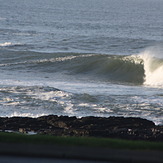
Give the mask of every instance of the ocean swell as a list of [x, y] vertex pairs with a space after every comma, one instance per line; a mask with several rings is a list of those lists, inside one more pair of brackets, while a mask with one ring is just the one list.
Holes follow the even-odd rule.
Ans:
[[22, 71], [26, 71], [27, 73], [30, 71], [41, 75], [46, 72], [51, 75], [55, 76], [55, 73], [65, 74], [69, 75], [73, 78], [86, 79], [108, 82], [117, 82], [121, 83], [126, 82], [136, 84], [143, 84], [144, 80], [144, 69], [142, 60], [136, 56], [120, 56], [114, 55], [92, 54], [87, 54], [65, 53], [52, 53], [26, 52], [11, 52], [3, 51], [1, 54], [1, 60], [0, 65], [1, 69], [5, 70], [5, 69], [9, 70]]

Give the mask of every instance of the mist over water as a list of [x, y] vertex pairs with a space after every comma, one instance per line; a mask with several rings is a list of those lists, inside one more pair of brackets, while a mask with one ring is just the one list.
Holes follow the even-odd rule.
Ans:
[[7, 1], [0, 1], [0, 86], [0, 116], [27, 116], [34, 117], [51, 114], [74, 116], [121, 116], [142, 117], [153, 121], [157, 124], [163, 124], [163, 29], [163, 21], [162, 17], [163, 13], [163, 0], [125, 0], [121, 1], [117, 0], [75, 0], [46, 0], [48, 1], [39, 0], [19, 1], [5, 0]]

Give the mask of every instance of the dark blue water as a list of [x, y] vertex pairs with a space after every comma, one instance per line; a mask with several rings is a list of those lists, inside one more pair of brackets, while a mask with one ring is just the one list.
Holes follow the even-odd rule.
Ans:
[[159, 124], [163, 122], [163, 48], [163, 0], [60, 0], [6, 0], [4, 1], [0, 0], [0, 72], [1, 76], [0, 83], [0, 116], [37, 116], [49, 114], [84, 116], [90, 115], [99, 116], [133, 116], [147, 118]]

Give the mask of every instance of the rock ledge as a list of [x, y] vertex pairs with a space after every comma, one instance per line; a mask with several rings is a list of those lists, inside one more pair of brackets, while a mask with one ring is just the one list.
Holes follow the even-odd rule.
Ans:
[[5, 131], [9, 130], [17, 132], [26, 133], [34, 132], [40, 134], [45, 134], [59, 136], [83, 136], [100, 137], [119, 138], [133, 140], [144, 140], [159, 141], [163, 141], [163, 126], [157, 126], [151, 121], [145, 119], [129, 117], [125, 118], [126, 117], [107, 117], [109, 118], [101, 117], [84, 117], [80, 118], [64, 116], [48, 115], [49, 116], [44, 116], [36, 118], [22, 117], [13, 117], [9, 118], [5, 117], [0, 117], [0, 130]]

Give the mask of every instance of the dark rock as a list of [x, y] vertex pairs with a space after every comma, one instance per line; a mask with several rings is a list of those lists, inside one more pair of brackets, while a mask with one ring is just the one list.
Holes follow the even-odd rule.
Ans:
[[129, 118], [119, 117], [111, 117], [107, 118], [103, 117], [84, 117], [80, 118], [64, 116], [48, 115], [50, 116], [44, 116], [36, 118], [22, 117], [14, 117], [8, 118], [4, 117], [0, 118], [0, 130], [4, 131], [6, 130], [10, 130], [17, 131], [23, 133], [28, 133], [30, 130], [39, 134], [46, 134], [60, 136], [85, 136], [102, 137], [119, 138], [135, 140], [146, 140], [163, 141], [163, 126], [157, 126], [152, 122], [148, 120], [139, 118], [135, 118], [127, 117]]

